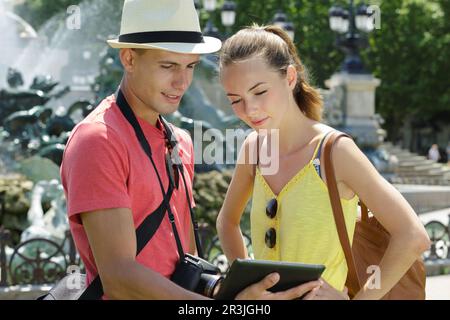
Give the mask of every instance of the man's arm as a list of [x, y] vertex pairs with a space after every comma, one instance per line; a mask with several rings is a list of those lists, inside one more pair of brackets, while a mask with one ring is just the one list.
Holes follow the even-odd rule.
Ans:
[[180, 287], [158, 273], [136, 262], [136, 237], [131, 210], [124, 208], [116, 208], [80, 214], [82, 220], [102, 283], [105, 295], [111, 299], [207, 299], [204, 297]]

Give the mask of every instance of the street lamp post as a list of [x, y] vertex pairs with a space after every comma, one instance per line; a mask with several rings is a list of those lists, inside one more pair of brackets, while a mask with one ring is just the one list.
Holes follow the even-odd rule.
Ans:
[[226, 37], [229, 37], [231, 33], [231, 27], [235, 24], [236, 12], [236, 4], [232, 1], [225, 1], [222, 7], [221, 12], [221, 20], [226, 29]]
[[[236, 4], [232, 1], [225, 1], [221, 9], [221, 20], [222, 24], [227, 30], [225, 35], [220, 34], [219, 30], [214, 24], [212, 20], [212, 14], [217, 8], [217, 0], [203, 0], [203, 9], [208, 12], [208, 20], [204, 29], [203, 32], [206, 36], [216, 37], [223, 40], [225, 38], [230, 35], [231, 29], [235, 22], [236, 12]], [[195, 6], [199, 15], [201, 8], [200, 0], [195, 0]]]
[[338, 6], [331, 7], [329, 11], [329, 21], [330, 29], [338, 34], [336, 44], [346, 55], [345, 59], [341, 67], [341, 71], [344, 72], [356, 74], [363, 74], [368, 72], [365, 69], [359, 53], [359, 49], [367, 47], [368, 43], [366, 37], [364, 37], [357, 31], [368, 33], [372, 31], [374, 27], [372, 18], [371, 17], [373, 13], [370, 13], [367, 6], [363, 4], [361, 5], [355, 10], [354, 1], [350, 0], [348, 10], [342, 8]]
[[[223, 40], [229, 36], [231, 32], [231, 27], [235, 24], [236, 14], [236, 5], [234, 1], [229, 0], [225, 0], [221, 9], [221, 24], [225, 27], [226, 31], [225, 35], [221, 35], [218, 29], [214, 24], [212, 20], [212, 14], [217, 8], [217, 0], [203, 0], [203, 8], [208, 14], [208, 20], [204, 29], [203, 32], [206, 36], [211, 36], [219, 38]], [[284, 30], [292, 40], [294, 40], [295, 32], [294, 25], [281, 10], [278, 10], [272, 19], [271, 23], [278, 26]], [[200, 16], [202, 7], [201, 0], [194, 0], [195, 5], [198, 15]]]
[[275, 14], [271, 23], [283, 29], [288, 35], [292, 41], [294, 41], [295, 33], [294, 24], [290, 21], [289, 21], [286, 14], [280, 10], [278, 10]]

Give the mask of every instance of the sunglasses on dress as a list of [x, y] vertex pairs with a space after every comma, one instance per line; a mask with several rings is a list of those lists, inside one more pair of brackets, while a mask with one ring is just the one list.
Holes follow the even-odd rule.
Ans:
[[[274, 198], [270, 200], [269, 200], [266, 206], [266, 214], [268, 218], [273, 219], [274, 219], [277, 213], [278, 208], [278, 204], [277, 200]], [[276, 232], [275, 228], [271, 227], [266, 231], [265, 236], [265, 243], [267, 247], [272, 248], [276, 245]]]

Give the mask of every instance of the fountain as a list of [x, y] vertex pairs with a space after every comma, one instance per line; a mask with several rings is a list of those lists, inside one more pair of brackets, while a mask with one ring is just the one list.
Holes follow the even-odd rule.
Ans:
[[[65, 233], [68, 227], [66, 208], [62, 186], [57, 180], [44, 181], [39, 182], [34, 186], [31, 197], [31, 204], [27, 214], [30, 225], [21, 235], [21, 242], [24, 242], [34, 238], [44, 238], [58, 242], [62, 242], [65, 238]], [[41, 205], [45, 201], [50, 202], [51, 206], [45, 213]]]
[[[60, 106], [67, 106], [79, 100], [90, 100], [94, 98], [91, 88], [99, 71], [99, 64], [102, 54], [106, 49], [105, 41], [111, 33], [115, 33], [119, 25], [113, 22], [119, 19], [120, 11], [109, 2], [85, 0], [77, 6], [80, 17], [80, 26], [69, 26], [68, 22], [72, 17], [69, 13], [64, 11], [54, 16], [43, 24], [36, 33], [38, 37], [27, 44], [9, 65], [23, 72], [25, 86], [30, 86], [36, 76], [44, 74], [56, 79], [64, 86], [69, 86], [72, 92], [51, 102], [54, 109]], [[108, 16], [99, 23], [99, 18]]]
[[10, 11], [6, 4], [2, 0], [0, 3], [0, 29], [4, 31], [0, 35], [0, 46], [2, 49], [0, 52], [0, 88], [6, 86], [5, 80], [8, 67], [13, 64], [14, 60], [27, 44], [32, 40], [37, 38], [37, 33], [28, 23], [18, 16]]

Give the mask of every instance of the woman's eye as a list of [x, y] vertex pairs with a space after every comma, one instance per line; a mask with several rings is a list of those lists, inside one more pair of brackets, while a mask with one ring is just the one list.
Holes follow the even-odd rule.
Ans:
[[238, 103], [242, 100], [241, 99], [233, 101], [232, 100], [231, 105], [233, 105]]
[[264, 91], [256, 93], [254, 94], [257, 95], [261, 95], [266, 93], [267, 91], [268, 90], [264, 90]]

